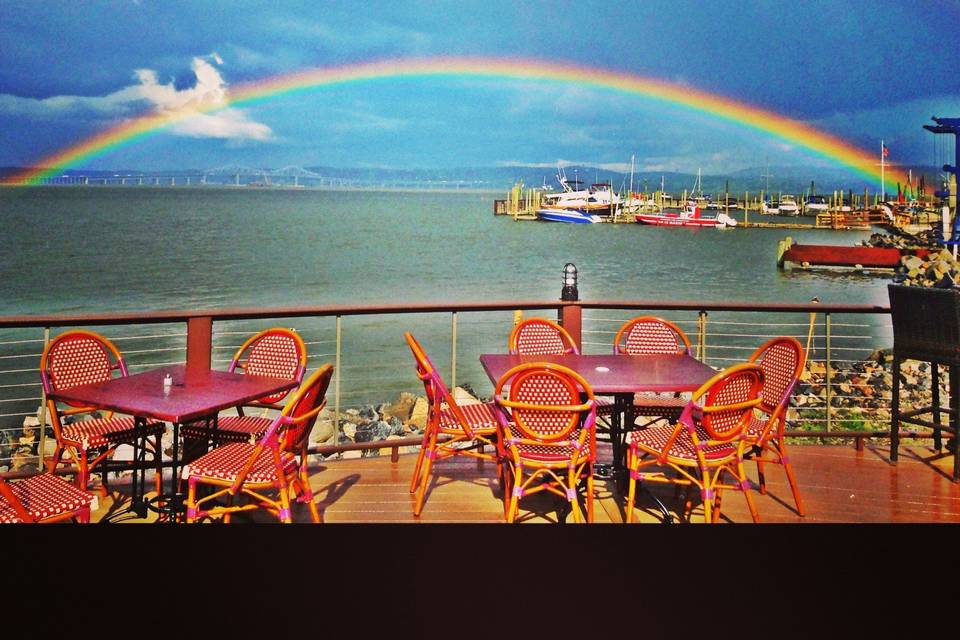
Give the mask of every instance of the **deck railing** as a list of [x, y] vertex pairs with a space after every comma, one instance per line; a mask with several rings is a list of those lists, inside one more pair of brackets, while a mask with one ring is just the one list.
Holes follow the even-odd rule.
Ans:
[[[338, 433], [344, 410], [391, 402], [402, 392], [423, 393], [401, 334], [410, 329], [425, 346], [451, 387], [463, 385], [483, 397], [493, 389], [479, 365], [479, 354], [504, 351], [509, 332], [519, 315], [555, 317], [570, 331], [586, 353], [608, 353], [615, 332], [624, 321], [639, 314], [662, 315], [678, 323], [693, 340], [697, 356], [718, 369], [746, 359], [754, 349], [771, 336], [790, 335], [806, 345], [809, 336], [811, 368], [824, 371], [814, 402], [796, 407], [788, 417], [788, 427], [795, 436], [863, 439], [888, 435], [890, 393], [863, 375], [855, 382], [839, 372], [871, 365], [870, 354], [893, 343], [888, 307], [852, 305], [637, 301], [511, 301], [497, 302], [258, 308], [130, 313], [0, 317], [0, 466], [15, 467], [37, 463], [37, 454], [49, 448], [47, 429], [24, 429], [24, 420], [35, 415], [45, 423], [39, 365], [43, 345], [64, 328], [89, 328], [103, 333], [118, 344], [133, 372], [172, 363], [223, 369], [244, 338], [263, 328], [279, 324], [295, 328], [307, 343], [311, 370], [328, 361], [335, 365], [335, 377], [327, 398]], [[311, 452], [327, 454], [356, 449], [375, 451], [417, 444], [417, 437], [369, 443], [329, 442], [312, 447]], [[862, 404], [864, 387], [869, 387], [870, 407], [849, 406]], [[816, 314], [811, 336], [811, 314]]]

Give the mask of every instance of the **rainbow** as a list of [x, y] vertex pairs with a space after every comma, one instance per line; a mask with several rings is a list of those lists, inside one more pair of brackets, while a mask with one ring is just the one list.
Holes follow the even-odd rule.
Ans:
[[[231, 86], [226, 101], [175, 112], [154, 113], [121, 123], [44, 158], [37, 163], [40, 168], [28, 170], [7, 180], [14, 184], [35, 184], [123, 145], [127, 145], [197, 114], [211, 112], [228, 107], [259, 103], [286, 96], [344, 84], [395, 78], [488, 78], [576, 84], [641, 97], [673, 107], [678, 107], [737, 124], [804, 149], [812, 155], [847, 168], [867, 181], [880, 182], [879, 153], [869, 153], [834, 136], [791, 118], [723, 96], [653, 78], [598, 68], [528, 59], [510, 59], [467, 57], [431, 57], [427, 58], [407, 58], [310, 69]], [[898, 181], [906, 183], [906, 174], [888, 165], [884, 177], [888, 184]]]

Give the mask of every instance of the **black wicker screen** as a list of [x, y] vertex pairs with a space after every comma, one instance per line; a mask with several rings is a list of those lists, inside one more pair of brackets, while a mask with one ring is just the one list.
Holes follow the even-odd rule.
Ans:
[[916, 287], [888, 284], [894, 339], [894, 355], [902, 359], [912, 359], [949, 365], [960, 365], [960, 290]]

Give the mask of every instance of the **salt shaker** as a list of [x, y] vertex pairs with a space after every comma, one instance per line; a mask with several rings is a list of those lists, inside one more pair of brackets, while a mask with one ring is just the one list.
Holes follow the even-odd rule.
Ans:
[[167, 373], [163, 379], [163, 388], [164, 394], [168, 394], [170, 392], [172, 385], [172, 378], [171, 374]]

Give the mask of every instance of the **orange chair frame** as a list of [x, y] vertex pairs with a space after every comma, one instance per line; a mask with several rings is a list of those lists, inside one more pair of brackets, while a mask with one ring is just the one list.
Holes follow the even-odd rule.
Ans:
[[[256, 345], [272, 334], [280, 334], [291, 339], [294, 343], [297, 356], [297, 365], [291, 378], [299, 385], [303, 380], [307, 364], [307, 351], [305, 343], [298, 333], [291, 329], [280, 327], [272, 327], [261, 331], [248, 338], [236, 351], [228, 368], [228, 372], [242, 371], [247, 374], [251, 354]], [[193, 459], [207, 450], [213, 437], [213, 431], [203, 422], [197, 422], [185, 426], [180, 430], [185, 442], [183, 459], [188, 460]], [[244, 408], [263, 408], [262, 418], [256, 419], [264, 424], [263, 434], [271, 422], [267, 417], [267, 410], [283, 410], [281, 402], [293, 389], [287, 389], [236, 407], [237, 417], [245, 417]], [[218, 437], [223, 441], [233, 442], [239, 440], [238, 436], [230, 437], [230, 434], [239, 434], [247, 437], [246, 431], [231, 431], [229, 420], [233, 418], [229, 415], [226, 420], [220, 419], [218, 426]], [[249, 433], [249, 443], [255, 443], [254, 437], [260, 434]]]
[[[404, 337], [415, 358], [418, 377], [423, 382], [428, 403], [428, 416], [409, 491], [415, 493], [414, 516], [419, 516], [422, 511], [432, 468], [435, 462], [455, 456], [467, 456], [497, 462], [498, 476], [502, 477], [502, 467], [496, 452], [496, 444], [494, 440], [497, 430], [495, 421], [489, 427], [473, 425], [452, 395], [423, 348], [410, 332], [405, 332]], [[443, 426], [441, 419], [444, 406], [456, 423], [455, 427]], [[472, 446], [461, 448], [463, 442], [473, 442]], [[489, 445], [493, 453], [485, 453], [484, 448]]]
[[[764, 495], [766, 491], [764, 468], [765, 463], [779, 464], [784, 468], [797, 508], [798, 515], [804, 516], [805, 512], [795, 475], [786, 452], [785, 433], [786, 415], [790, 400], [806, 363], [806, 353], [799, 341], [791, 337], [777, 337], [769, 340], [756, 349], [748, 361], [752, 363], [760, 363], [765, 353], [771, 348], [777, 345], [786, 345], [797, 354], [797, 360], [789, 383], [779, 397], [767, 397], [762, 395], [762, 401], [757, 410], [766, 415], [766, 421], [760, 433], [749, 440], [750, 448], [744, 453], [748, 459], [752, 459], [757, 463], [759, 492]], [[764, 458], [765, 452], [769, 452], [774, 456], [770, 459]], [[771, 376], [765, 375], [765, 385], [767, 387]]]
[[[575, 354], [579, 355], [580, 351], [569, 332], [556, 322], [545, 318], [534, 317], [524, 320], [516, 324], [512, 330], [508, 339], [508, 349], [510, 354], [527, 354], [536, 355], [557, 354]], [[521, 343], [524, 331], [532, 327], [542, 327], [549, 331], [553, 331], [559, 338], [563, 346], [561, 351], [528, 350], [523, 347]]]
[[[676, 350], [677, 353], [681, 353], [692, 354], [692, 349], [690, 340], [679, 326], [672, 322], [656, 316], [648, 316], [635, 317], [622, 325], [616, 334], [613, 343], [614, 354], [629, 354], [633, 353], [621, 344], [625, 335], [629, 338], [629, 334], [633, 331], [634, 327], [640, 324], [656, 324], [661, 325], [673, 333], [684, 346]], [[655, 353], [663, 353], [663, 351], [658, 351]]]
[[[59, 464], [70, 464], [62, 459], [64, 452], [68, 453], [78, 466], [79, 472], [76, 479], [77, 488], [87, 489], [91, 474], [96, 466], [112, 455], [123, 442], [104, 447], [102, 452], [91, 460], [83, 442], [66, 440], [63, 435], [62, 416], [71, 416], [100, 411], [97, 407], [84, 406], [69, 402], [64, 403], [73, 408], [60, 410], [55, 401], [47, 397], [46, 403], [56, 439], [56, 447], [53, 455], [46, 463], [47, 471], [52, 473]], [[62, 341], [83, 335], [98, 342], [114, 357], [114, 363], [108, 367], [110, 371], [118, 370], [121, 376], [128, 376], [128, 371], [125, 361], [120, 351], [109, 339], [98, 333], [86, 330], [70, 330], [57, 336], [46, 345], [41, 355], [40, 374], [46, 396], [55, 391], [55, 384], [49, 370], [51, 354]], [[161, 434], [157, 434], [152, 446], [152, 452], [158, 465], [155, 480], [157, 494], [161, 492], [162, 473]], [[108, 420], [115, 414], [111, 411], [101, 411]], [[105, 493], [105, 487], [101, 487], [101, 491]]]
[[[301, 383], [305, 374], [307, 365], [307, 349], [305, 343], [298, 333], [291, 329], [280, 327], [272, 327], [257, 333], [246, 340], [236, 351], [228, 368], [228, 372], [235, 372], [239, 369], [246, 373], [250, 354], [249, 350], [264, 338], [272, 334], [281, 334], [292, 339], [295, 343], [298, 356], [298, 365], [293, 376], [297, 383]], [[261, 407], [282, 410], [281, 402], [292, 390], [285, 390], [270, 396], [256, 400], [244, 406], [253, 407]], [[238, 415], [243, 416], [242, 407], [238, 407]], [[246, 353], [247, 358], [243, 358]]]
[[[591, 524], [594, 519], [594, 505], [593, 466], [596, 459], [596, 400], [590, 386], [583, 377], [567, 367], [546, 363], [527, 363], [516, 366], [505, 373], [497, 383], [494, 395], [499, 426], [498, 450], [505, 466], [502, 473], [505, 518], [508, 523], [516, 522], [520, 497], [546, 491], [568, 500], [575, 523], [584, 521], [577, 497], [577, 489], [585, 475], [587, 481], [586, 496], [586, 521]], [[582, 393], [587, 397], [584, 403], [567, 405], [552, 405], [531, 403], [517, 400], [516, 395], [526, 379], [545, 375], [553, 377], [561, 382], [572, 398], [579, 398]], [[569, 414], [565, 427], [548, 436], [527, 425], [527, 413], [538, 414]], [[573, 449], [569, 460], [555, 461], [536, 460], [523, 456], [520, 446], [530, 445], [548, 449], [553, 448]], [[532, 471], [524, 481], [523, 473], [526, 468]], [[502, 397], [507, 384], [510, 388], [507, 398]], [[566, 470], [565, 479], [557, 472]]]
[[[326, 394], [333, 372], [333, 366], [327, 363], [310, 375], [289, 400], [263, 437], [254, 445], [239, 443], [225, 446], [250, 447], [249, 457], [243, 468], [232, 481], [208, 476], [189, 475], [187, 501], [187, 522], [195, 522], [200, 519], [222, 516], [224, 524], [230, 522], [232, 514], [262, 508], [275, 516], [283, 523], [292, 523], [291, 500], [291, 489], [297, 501], [307, 503], [314, 523], [320, 523], [319, 511], [314, 501], [307, 471], [307, 453], [309, 437], [318, 415], [326, 407]], [[250, 482], [247, 477], [265, 450], [269, 451], [278, 476], [275, 482]], [[284, 473], [281, 455], [284, 451], [299, 456], [297, 467], [289, 473]], [[221, 488], [197, 500], [197, 488], [201, 483]], [[226, 497], [228, 504], [204, 509], [201, 505]], [[254, 500], [242, 505], [234, 505], [233, 500], [240, 493]], [[267, 490], [277, 490], [277, 499], [266, 495]], [[303, 403], [313, 407], [300, 413]], [[201, 464], [202, 458], [192, 464]]]
[[[0, 496], [7, 501], [24, 524], [34, 523], [45, 524], [60, 522], [66, 520], [73, 520], [78, 523], [85, 524], [90, 522], [91, 509], [90, 502], [79, 508], [65, 511], [39, 519], [33, 516], [16, 496], [9, 482], [3, 478], [0, 478]], [[53, 476], [66, 485], [66, 481]], [[67, 487], [73, 488], [71, 484]]]
[[[675, 352], [679, 354], [692, 355], [692, 347], [689, 339], [684, 331], [675, 323], [657, 316], [647, 315], [633, 318], [624, 323], [619, 329], [615, 336], [613, 343], [613, 353], [617, 355], [624, 354], [661, 353], [674, 351], [632, 351], [622, 344], [625, 335], [629, 343], [629, 335], [637, 325], [646, 324], [658, 326], [673, 334], [679, 345]], [[633, 415], [628, 417], [625, 432], [635, 428], [634, 421], [638, 414], [651, 419], [639, 428], [644, 428], [662, 420], [674, 420], [682, 409], [682, 405], [680, 400], [669, 402], [657, 394], [636, 394], [633, 405], [636, 409]], [[673, 398], [680, 398], [681, 394], [674, 394]]]
[[[703, 502], [705, 523], [716, 522], [719, 516], [719, 503], [723, 489], [742, 490], [754, 522], [758, 522], [758, 516], [750, 491], [743, 464], [744, 454], [747, 445], [743, 435], [753, 416], [753, 411], [760, 406], [763, 372], [758, 364], [744, 363], [725, 369], [706, 382], [693, 394], [680, 419], [672, 428], [672, 433], [661, 450], [657, 451], [640, 446], [632, 441], [627, 454], [629, 478], [626, 514], [626, 523], [632, 522], [637, 480], [699, 488]], [[750, 384], [748, 400], [728, 405], [714, 404], [717, 395], [733, 377], [745, 376]], [[671, 448], [682, 432], [688, 433], [696, 452], [696, 460], [670, 455]], [[720, 433], [711, 426], [711, 415], [740, 412], [734, 426]], [[704, 453], [705, 448], [724, 444], [732, 445], [731, 451], [723, 457], [708, 460]], [[659, 474], [640, 473], [641, 469], [650, 466], [671, 468], [677, 473], [676, 477]], [[737, 481], [733, 484], [724, 484], [721, 477], [726, 471]], [[697, 431], [697, 425], [703, 429], [707, 438], [703, 440]]]

